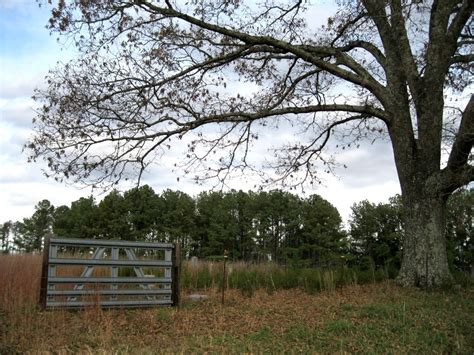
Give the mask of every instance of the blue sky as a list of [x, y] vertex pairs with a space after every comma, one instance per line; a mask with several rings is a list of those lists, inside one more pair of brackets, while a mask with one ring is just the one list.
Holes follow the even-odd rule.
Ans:
[[65, 55], [65, 51], [62, 51], [55, 38], [49, 35], [49, 31], [45, 27], [48, 21], [49, 9], [43, 6], [40, 8], [34, 0], [25, 1], [19, 0], [0, 0], [0, 30], [2, 70], [2, 86], [4, 83], [3, 76], [6, 70], [7, 77], [13, 74], [12, 71], [21, 70], [15, 73], [23, 77], [32, 73], [39, 74], [44, 74], [55, 59]]
[[[31, 120], [34, 116], [34, 102], [31, 97], [35, 88], [43, 85], [43, 79], [49, 68], [54, 67], [56, 62], [65, 61], [73, 56], [72, 48], [65, 48], [58, 44], [55, 37], [50, 36], [46, 26], [50, 9], [46, 7], [39, 8], [34, 0], [0, 0], [0, 187], [0, 223], [10, 220], [19, 220], [32, 214], [36, 203], [43, 199], [48, 199], [56, 206], [67, 204], [79, 198], [90, 194], [92, 190], [57, 183], [44, 177], [41, 171], [43, 167], [42, 163], [28, 164], [25, 156], [21, 151], [24, 143], [31, 133]], [[376, 202], [385, 201], [399, 191], [391, 148], [386, 142], [378, 142], [373, 146], [339, 154], [339, 161], [349, 167], [338, 172], [338, 176], [328, 176], [324, 185], [307, 193], [318, 193], [336, 206], [345, 220], [349, 217], [351, 204], [366, 199]], [[178, 183], [171, 169], [175, 156], [172, 155], [163, 160], [162, 166], [156, 167], [148, 174], [144, 182], [152, 186], [158, 193], [167, 188], [178, 189], [193, 195], [206, 188], [197, 188], [191, 180], [181, 178]], [[252, 186], [237, 180], [230, 185], [235, 188], [250, 189]], [[97, 195], [98, 200], [103, 196]], [[278, 139], [272, 135], [271, 139]]]
[[[0, 7], [0, 21], [2, 48], [2, 55], [11, 56], [9, 55], [27, 56], [31, 51], [35, 52], [41, 49], [48, 42], [47, 30], [40, 28], [45, 26], [48, 15], [46, 8], [40, 8], [32, 1], [17, 1], [15, 5], [13, 1], [6, 2], [2, 1]], [[55, 42], [50, 40], [50, 44]]]
[[49, 9], [43, 7], [39, 8], [36, 2], [32, 0], [0, 0], [0, 130], [1, 134], [0, 147], [0, 223], [9, 220], [18, 220], [24, 217], [28, 217], [34, 210], [34, 205], [42, 199], [47, 198], [53, 200], [58, 204], [69, 203], [71, 199], [78, 198], [86, 192], [67, 188], [44, 178], [41, 172], [41, 165], [27, 164], [26, 157], [22, 153], [22, 147], [26, 139], [31, 133], [31, 121], [34, 115], [34, 103], [31, 97], [35, 88], [41, 85], [44, 77], [50, 67], [54, 66], [58, 60], [64, 60], [71, 55], [61, 47], [45, 27], [48, 19]]

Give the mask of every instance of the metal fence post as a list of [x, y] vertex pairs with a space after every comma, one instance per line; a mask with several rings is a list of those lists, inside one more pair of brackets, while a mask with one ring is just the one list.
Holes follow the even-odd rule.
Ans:
[[227, 279], [226, 274], [226, 262], [228, 257], [227, 254], [228, 254], [227, 250], [224, 251], [223, 262], [223, 274], [222, 285], [222, 289], [221, 302], [223, 306], [224, 304], [224, 302]]
[[[119, 260], [119, 248], [113, 247], [112, 246], [111, 255], [111, 259], [115, 261]], [[119, 274], [119, 270], [118, 266], [115, 266], [111, 267], [111, 275], [113, 278], [117, 278]], [[112, 284], [111, 287], [112, 290], [116, 290], [118, 289], [118, 285], [116, 284]], [[117, 300], [117, 295], [115, 294], [113, 295], [111, 295], [110, 299], [113, 300]]]
[[41, 282], [40, 289], [39, 304], [42, 309], [46, 309], [47, 301], [48, 279], [49, 260], [50, 246], [50, 234], [45, 235], [43, 250], [42, 267]]
[[173, 250], [173, 257], [172, 280], [172, 300], [173, 306], [180, 307], [180, 284], [181, 254], [180, 247], [179, 243], [175, 243]]

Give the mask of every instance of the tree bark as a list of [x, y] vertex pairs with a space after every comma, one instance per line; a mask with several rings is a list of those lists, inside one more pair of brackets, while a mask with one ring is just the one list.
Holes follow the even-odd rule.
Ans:
[[409, 196], [404, 196], [404, 211], [405, 233], [403, 243], [403, 256], [401, 269], [396, 281], [403, 286], [412, 286], [429, 288], [441, 286], [452, 281], [452, 277], [449, 270], [447, 258], [445, 234], [445, 218], [446, 202], [444, 198], [425, 196], [421, 192], [417, 194], [414, 193]]

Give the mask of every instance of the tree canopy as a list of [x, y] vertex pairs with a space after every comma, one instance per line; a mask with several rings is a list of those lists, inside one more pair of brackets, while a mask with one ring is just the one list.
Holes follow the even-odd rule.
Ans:
[[35, 211], [30, 218], [25, 218], [21, 221], [15, 222], [13, 225], [13, 232], [14, 238], [13, 242], [17, 249], [28, 252], [40, 251], [43, 245], [43, 241], [46, 235], [51, 233], [53, 228], [53, 218], [54, 208], [49, 201], [45, 199], [39, 202], [35, 207]]
[[285, 264], [320, 266], [331, 265], [344, 251], [344, 235], [342, 228], [341, 218], [336, 208], [319, 196], [313, 195], [306, 199], [278, 190], [257, 193], [240, 191], [220, 192], [203, 192], [194, 198], [180, 191], [166, 190], [157, 195], [152, 188], [147, 185], [123, 193], [113, 190], [98, 203], [91, 197], [73, 201], [70, 206], [53, 207], [47, 199], [39, 203], [32, 217], [16, 223], [5, 222], [2, 234], [8, 235], [13, 224], [14, 246], [17, 251], [28, 252], [41, 250], [44, 237], [48, 233], [67, 238], [112, 239], [171, 242], [179, 243], [185, 256], [196, 256], [204, 258], [223, 254], [226, 249], [231, 260], [264, 261], [270, 260]]
[[402, 208], [399, 197], [390, 199], [389, 203], [384, 203], [374, 204], [366, 200], [360, 202], [352, 206], [352, 214], [350, 222], [351, 253], [361, 264], [368, 263], [373, 263], [375, 267], [383, 267], [393, 272], [399, 269], [401, 260], [401, 244], [403, 235]]

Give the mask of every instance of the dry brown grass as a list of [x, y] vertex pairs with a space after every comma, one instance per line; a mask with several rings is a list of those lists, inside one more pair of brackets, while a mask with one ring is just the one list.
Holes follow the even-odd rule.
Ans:
[[34, 304], [37, 300], [39, 296], [42, 259], [42, 255], [38, 254], [28, 254], [24, 255], [0, 255], [0, 309], [4, 311], [14, 309], [29, 304]]
[[270, 294], [263, 290], [257, 290], [252, 297], [246, 297], [236, 290], [227, 290], [225, 306], [220, 305], [220, 293], [213, 289], [206, 290], [209, 299], [199, 302], [185, 301], [181, 309], [169, 308], [156, 308], [132, 310], [103, 310], [93, 307], [78, 311], [40, 311], [35, 305], [39, 284], [39, 272], [41, 261], [40, 256], [0, 256], [1, 294], [2, 303], [0, 317], [0, 353], [48, 353], [136, 353], [205, 352], [222, 353], [261, 352], [320, 352], [324, 353], [345, 352], [377, 352], [381, 353], [434, 352], [472, 353], [474, 349], [474, 289], [462, 290], [456, 293], [427, 292], [397, 288], [390, 282], [360, 286], [354, 285], [329, 292], [322, 292], [311, 295], [298, 289], [284, 290]]

